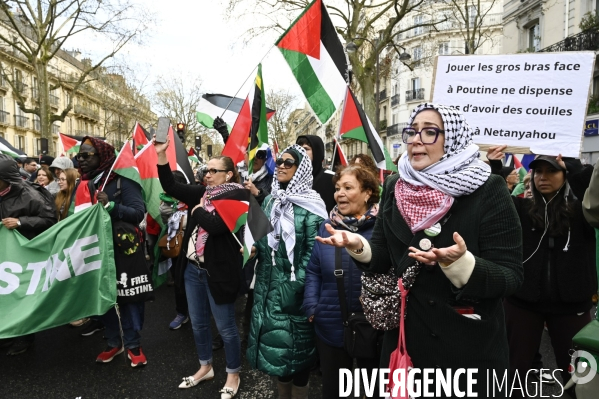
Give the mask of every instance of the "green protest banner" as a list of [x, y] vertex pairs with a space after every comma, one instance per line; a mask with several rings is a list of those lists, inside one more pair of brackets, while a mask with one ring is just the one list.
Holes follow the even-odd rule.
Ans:
[[113, 237], [110, 216], [101, 205], [95, 205], [62, 221], [30, 241], [23, 237], [15, 230], [8, 230], [0, 224], [0, 321], [0, 338], [16, 337], [66, 324], [71, 321], [94, 315], [102, 315], [116, 303], [116, 276], [113, 249]]

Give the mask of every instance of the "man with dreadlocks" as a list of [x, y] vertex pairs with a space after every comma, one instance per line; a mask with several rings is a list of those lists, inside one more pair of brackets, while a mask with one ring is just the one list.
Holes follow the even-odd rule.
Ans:
[[[82, 199], [93, 204], [97, 202], [102, 204], [110, 214], [114, 229], [117, 224], [123, 222], [129, 225], [138, 226], [144, 217], [145, 209], [140, 186], [131, 180], [117, 175], [110, 170], [116, 159], [114, 147], [102, 140], [92, 137], [85, 137], [76, 158], [79, 164], [81, 182], [78, 187], [76, 197], [81, 204]], [[143, 366], [147, 361], [140, 345], [140, 332], [142, 328], [144, 319], [144, 302], [140, 300], [126, 303], [121, 303], [119, 296], [119, 310], [123, 333], [124, 344], [121, 340], [119, 322], [115, 308], [111, 309], [97, 320], [92, 320], [90, 325], [81, 335], [89, 335], [104, 328], [108, 346], [105, 351], [99, 354], [96, 360], [99, 363], [107, 363], [126, 349], [132, 367]], [[138, 257], [134, 255], [126, 258], [128, 262], [143, 262], [145, 268], [145, 256]], [[115, 261], [118, 269], [122, 250], [115, 245]], [[143, 250], [134, 248], [133, 252], [141, 254]]]

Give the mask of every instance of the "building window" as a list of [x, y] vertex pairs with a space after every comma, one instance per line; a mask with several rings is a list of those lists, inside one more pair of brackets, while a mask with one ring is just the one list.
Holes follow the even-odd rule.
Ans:
[[540, 27], [538, 23], [528, 28], [528, 47], [529, 51], [534, 52], [539, 51], [540, 49]]
[[469, 11], [469, 25], [470, 27], [474, 27], [476, 22], [477, 25], [480, 25], [480, 21], [477, 19], [478, 13], [476, 6], [469, 6], [468, 13]]
[[424, 33], [424, 27], [422, 26], [418, 26], [416, 25], [421, 25], [423, 22], [423, 16], [421, 15], [417, 16], [416, 15], [413, 19], [414, 23], [414, 27], [413, 31], [414, 35], [418, 35]]
[[418, 66], [422, 57], [422, 47], [420, 46], [416, 46], [418, 47], [414, 47], [412, 53], [413, 51], [412, 58], [413, 62], [415, 66]]
[[439, 42], [438, 53], [440, 55], [449, 55], [449, 42], [441, 42], [440, 44]]
[[411, 84], [412, 90], [416, 91], [420, 89], [420, 78], [414, 78], [412, 79], [411, 80]]

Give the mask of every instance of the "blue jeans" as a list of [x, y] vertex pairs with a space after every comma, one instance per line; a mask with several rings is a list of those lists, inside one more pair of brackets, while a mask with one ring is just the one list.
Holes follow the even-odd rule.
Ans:
[[[144, 309], [145, 305], [142, 301], [141, 303], [131, 303], [119, 305], [119, 310], [123, 332], [124, 348], [129, 349], [136, 348], [140, 346], [141, 335], [139, 333], [143, 327], [144, 317]], [[117, 314], [114, 307], [100, 318], [106, 328], [104, 334], [107, 340], [108, 346], [113, 347], [120, 347], [121, 343], [120, 328]]]
[[208, 365], [212, 363], [212, 338], [210, 320], [211, 311], [224, 344], [227, 373], [238, 373], [241, 368], [241, 346], [239, 334], [235, 319], [234, 303], [226, 304], [216, 304], [210, 292], [207, 280], [207, 271], [198, 269], [194, 264], [189, 263], [186, 268], [184, 276], [188, 307], [197, 351], [201, 365]]

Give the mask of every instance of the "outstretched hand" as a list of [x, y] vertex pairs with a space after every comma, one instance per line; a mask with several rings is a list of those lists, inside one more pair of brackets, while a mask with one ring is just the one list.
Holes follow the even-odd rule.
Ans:
[[442, 263], [446, 266], [448, 266], [462, 257], [467, 252], [467, 247], [463, 238], [456, 232], [454, 232], [453, 236], [454, 242], [457, 244], [444, 248], [433, 248], [429, 251], [422, 251], [414, 247], [409, 247], [410, 252], [409, 256], [422, 263], [427, 264], [431, 264], [437, 262]]
[[348, 231], [342, 230], [335, 230], [328, 222], [325, 226], [327, 231], [330, 235], [330, 237], [324, 238], [317, 236], [316, 240], [324, 244], [342, 248], [346, 248], [350, 250], [356, 250], [361, 249], [363, 245], [359, 235]]

